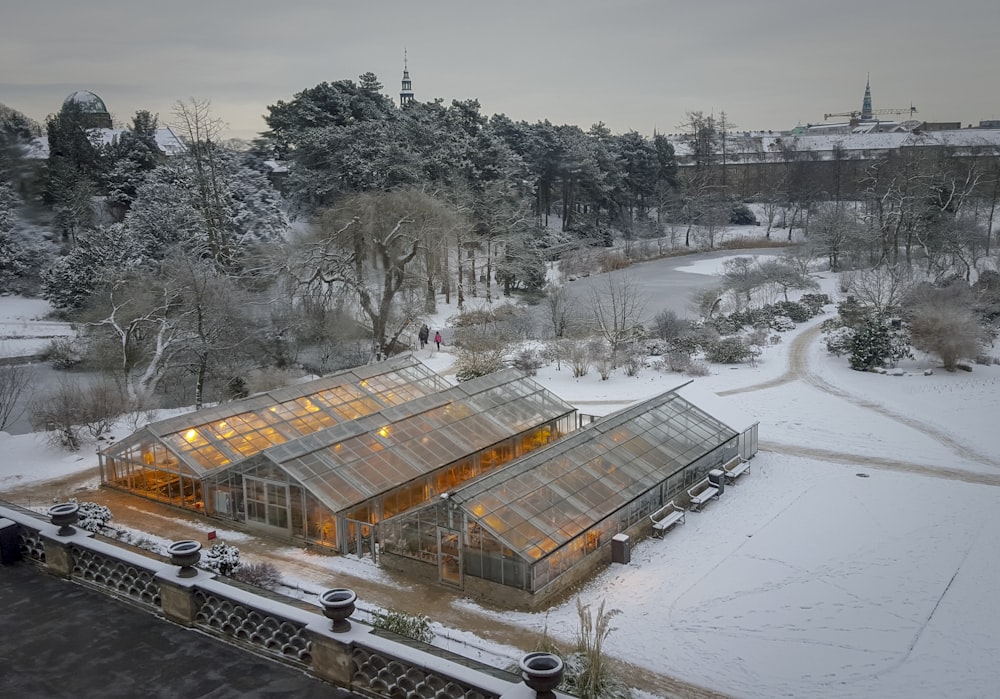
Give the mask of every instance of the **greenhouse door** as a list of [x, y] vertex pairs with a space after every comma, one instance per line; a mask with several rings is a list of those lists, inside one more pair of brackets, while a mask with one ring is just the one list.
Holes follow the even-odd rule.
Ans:
[[244, 495], [246, 507], [246, 522], [261, 524], [279, 529], [286, 533], [290, 533], [289, 508], [289, 491], [288, 484], [260, 479], [244, 475]]
[[461, 547], [459, 533], [455, 531], [439, 527], [437, 532], [439, 557], [439, 581], [461, 587], [463, 579]]
[[376, 561], [375, 546], [375, 527], [370, 523], [356, 520], [346, 519], [346, 532], [343, 544], [343, 553], [355, 554], [360, 558], [369, 556]]

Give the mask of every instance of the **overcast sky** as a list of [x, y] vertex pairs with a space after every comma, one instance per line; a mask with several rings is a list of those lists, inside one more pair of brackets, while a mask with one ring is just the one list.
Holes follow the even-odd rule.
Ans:
[[263, 130], [266, 107], [324, 81], [356, 78], [372, 70], [397, 101], [405, 47], [417, 100], [478, 98], [484, 114], [504, 113], [513, 119], [589, 126], [601, 120], [614, 132], [675, 133], [689, 111], [723, 112], [737, 128], [786, 130], [798, 124], [823, 122], [824, 113], [859, 110], [869, 72], [875, 109], [917, 107], [923, 120], [969, 123], [1000, 118], [1000, 3], [995, 0], [755, 0], [512, 0], [489, 2], [446, 0], [206, 0], [153, 3], [142, 0], [0, 0], [0, 101], [40, 121], [57, 110], [68, 93], [84, 88], [100, 95], [117, 121], [128, 122], [137, 109], [148, 109], [170, 123], [173, 105], [188, 98], [207, 99], [234, 136], [250, 137]]

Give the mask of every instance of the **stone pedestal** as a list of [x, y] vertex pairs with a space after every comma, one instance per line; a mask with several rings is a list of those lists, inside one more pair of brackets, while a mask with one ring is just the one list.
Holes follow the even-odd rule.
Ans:
[[50, 536], [43, 532], [41, 536], [44, 545], [46, 570], [59, 577], [68, 578], [72, 577], [73, 562], [68, 539]]
[[325, 628], [316, 628], [311, 623], [307, 628], [307, 633], [311, 644], [312, 666], [313, 671], [316, 675], [330, 683], [343, 688], [350, 688], [352, 680], [351, 669], [351, 640], [357, 632], [351, 631], [335, 635]]
[[195, 596], [195, 588], [199, 582], [213, 579], [215, 575], [199, 570], [194, 577], [178, 577], [174, 569], [156, 574], [156, 579], [160, 587], [161, 608], [165, 617], [179, 624], [190, 626], [194, 624], [198, 606]]

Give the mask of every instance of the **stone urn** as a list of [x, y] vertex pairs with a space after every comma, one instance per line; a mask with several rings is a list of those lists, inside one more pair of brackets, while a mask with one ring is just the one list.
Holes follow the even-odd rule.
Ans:
[[320, 602], [323, 608], [323, 612], [326, 617], [332, 620], [332, 631], [340, 633], [350, 629], [351, 625], [348, 619], [355, 611], [356, 593], [352, 590], [345, 588], [336, 588], [323, 592], [320, 596]]
[[534, 652], [522, 656], [519, 662], [519, 666], [522, 672], [522, 678], [527, 686], [536, 692], [536, 696], [543, 699], [550, 699], [555, 697], [554, 691], [562, 680], [564, 668], [562, 659], [552, 653], [542, 652]]
[[192, 540], [180, 540], [169, 545], [167, 549], [172, 564], [180, 568], [176, 576], [184, 578], [194, 577], [198, 574], [195, 566], [200, 560], [200, 552], [202, 545], [200, 542]]
[[60, 527], [57, 533], [58, 536], [70, 536], [74, 534], [75, 530], [73, 526], [78, 520], [79, 505], [76, 503], [60, 503], [49, 508], [47, 512], [53, 525]]

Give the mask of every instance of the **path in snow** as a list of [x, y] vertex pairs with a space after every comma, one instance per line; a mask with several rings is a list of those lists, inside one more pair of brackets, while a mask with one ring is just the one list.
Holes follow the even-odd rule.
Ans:
[[[858, 407], [870, 410], [924, 434], [967, 460], [997, 468], [998, 461], [962, 443], [940, 428], [921, 420], [898, 413], [880, 404], [854, 395], [843, 389], [833, 386], [809, 369], [808, 353], [811, 345], [822, 332], [821, 325], [817, 324], [803, 332], [793, 340], [789, 351], [787, 371], [778, 378], [749, 386], [716, 392], [720, 397], [769, 389], [796, 381], [802, 381], [823, 392], [846, 401]], [[783, 452], [829, 460], [820, 453], [835, 454], [824, 450], [811, 450], [807, 448], [791, 447]], [[890, 464], [910, 466], [901, 462], [870, 457], [850, 455], [851, 460], [868, 461], [871, 466], [878, 467]], [[965, 473], [954, 469], [928, 469], [925, 473], [940, 470], [943, 475]], [[978, 480], [974, 482], [986, 482], [1000, 485], [1000, 481], [986, 481]], [[843, 457], [833, 460], [843, 462]], [[913, 470], [902, 468], [898, 470]]]

